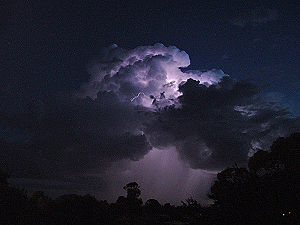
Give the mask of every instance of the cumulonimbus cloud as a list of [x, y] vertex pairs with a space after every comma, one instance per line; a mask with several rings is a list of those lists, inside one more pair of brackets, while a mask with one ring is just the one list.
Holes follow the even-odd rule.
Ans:
[[98, 61], [94, 60], [90, 65], [89, 70], [91, 74], [91, 80], [82, 86], [81, 95], [93, 97], [94, 93], [105, 91], [110, 91], [116, 94], [120, 100], [127, 104], [143, 107], [145, 112], [155, 109], [149, 118], [139, 121], [144, 125], [141, 131], [147, 138], [151, 145], [161, 149], [167, 146], [175, 146], [183, 159], [188, 161], [193, 168], [214, 169], [220, 169], [235, 162], [243, 164], [247, 161], [247, 157], [260, 148], [266, 148], [274, 138], [280, 135], [284, 135], [297, 130], [299, 119], [293, 118], [289, 110], [282, 107], [259, 96], [258, 88], [250, 82], [233, 80], [221, 70], [202, 71], [198, 70], [182, 71], [182, 67], [187, 67], [190, 63], [189, 55], [175, 47], [166, 47], [160, 43], [155, 45], [138, 47], [132, 50], [125, 50], [114, 45], [103, 50], [103, 54]]
[[194, 169], [218, 170], [231, 165], [235, 162], [241, 165], [245, 164], [249, 156], [260, 148], [265, 149], [277, 136], [283, 136], [295, 131], [299, 131], [299, 119], [277, 103], [263, 98], [254, 84], [244, 81], [236, 81], [222, 71], [217, 69], [206, 71], [186, 69], [190, 63], [188, 54], [173, 46], [167, 47], [161, 44], [150, 46], [141, 46], [131, 50], [123, 49], [115, 45], [103, 49], [97, 57], [89, 63], [88, 70], [91, 75], [89, 81], [82, 85], [75, 96], [37, 101], [18, 113], [13, 114], [1, 111], [1, 129], [8, 131], [0, 137], [1, 158], [5, 159], [3, 167], [17, 177], [44, 178], [56, 178], [78, 174], [89, 174], [93, 171], [101, 174], [114, 162], [125, 160], [140, 160], [154, 147], [158, 149], [176, 149], [180, 158]]
[[[161, 44], [156, 44], [152, 46], [144, 46], [138, 47], [132, 50], [126, 50], [113, 45], [107, 48], [103, 49], [100, 56], [89, 64], [88, 69], [91, 75], [89, 82], [83, 85], [81, 89], [80, 95], [84, 97], [88, 96], [94, 99], [99, 91], [112, 91], [117, 94], [120, 99], [126, 102], [129, 100], [135, 100], [134, 103], [148, 107], [150, 107], [154, 98], [159, 99], [164, 92], [164, 97], [170, 101], [175, 101], [179, 94], [178, 89], [178, 85], [190, 78], [200, 80], [202, 84], [210, 85], [219, 81], [225, 74], [220, 70], [215, 70], [203, 72], [192, 70], [183, 73], [181, 69], [190, 65], [190, 60], [187, 53], [178, 49], [174, 46], [167, 47]], [[171, 105], [165, 100], [163, 105]], [[150, 98], [151, 94], [154, 97]]]

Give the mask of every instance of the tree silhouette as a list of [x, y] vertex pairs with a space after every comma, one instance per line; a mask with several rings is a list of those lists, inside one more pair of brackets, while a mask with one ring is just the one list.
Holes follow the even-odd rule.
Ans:
[[27, 199], [27, 195], [24, 190], [20, 190], [17, 188], [13, 187], [8, 184], [8, 179], [9, 177], [7, 173], [0, 171], [0, 224], [25, 224], [26, 222], [25, 218], [28, 211], [29, 207]]
[[278, 138], [272, 145], [269, 152], [260, 150], [251, 157], [248, 162], [249, 171], [245, 168], [240, 168], [236, 167], [228, 168], [222, 171], [217, 175], [217, 179], [211, 188], [210, 198], [216, 201], [214, 206], [222, 218], [226, 223], [235, 224], [283, 224], [281, 223], [293, 224], [300, 212], [299, 201], [300, 203], [300, 172], [299, 168], [300, 162], [300, 133], [295, 133], [286, 138]]
[[161, 211], [162, 207], [160, 203], [155, 199], [148, 199], [145, 203], [144, 207], [147, 213], [151, 215], [155, 214], [159, 214]]
[[160, 208], [161, 206], [161, 204], [155, 199], [148, 199], [145, 203], [145, 207], [154, 208]]
[[300, 133], [295, 133], [285, 138], [281, 137], [274, 141], [270, 148], [271, 152], [266, 152], [260, 151], [254, 154], [249, 160], [248, 166], [256, 178], [257, 183], [260, 187], [260, 195], [264, 197], [269, 203], [269, 208], [281, 215], [288, 216], [294, 219], [300, 214], [300, 206], [299, 208], [300, 197]]
[[138, 199], [141, 194], [140, 187], [136, 182], [132, 182], [127, 184], [123, 187], [124, 191], [125, 189], [127, 193], [127, 199], [131, 200]]
[[249, 177], [249, 173], [247, 169], [243, 168], [240, 168], [234, 167], [232, 168], [228, 168], [224, 170], [217, 174], [217, 179], [211, 188], [211, 194], [208, 196], [212, 199], [215, 200], [217, 204], [220, 202], [223, 204], [233, 205], [238, 204], [241, 199], [239, 199], [234, 197], [238, 194], [243, 194], [241, 193], [245, 190], [243, 187], [248, 185]]

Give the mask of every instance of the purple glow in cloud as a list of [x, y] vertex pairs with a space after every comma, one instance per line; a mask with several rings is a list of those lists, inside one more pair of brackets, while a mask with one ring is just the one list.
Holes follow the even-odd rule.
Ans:
[[[153, 197], [163, 203], [169, 202], [173, 204], [180, 204], [181, 201], [190, 197], [201, 201], [202, 204], [208, 204], [207, 192], [208, 192], [212, 181], [214, 180], [216, 173], [215, 171], [210, 171], [191, 169], [188, 164], [184, 163], [179, 157], [175, 149], [170, 148], [162, 150], [154, 149], [147, 154], [144, 158], [138, 161], [129, 161], [127, 160], [114, 163], [110, 169], [104, 175], [109, 185], [108, 189], [113, 191], [110, 201], [114, 202], [118, 196], [125, 194], [122, 188], [125, 184], [134, 181], [138, 182], [141, 186], [142, 194], [141, 198], [145, 201]], [[98, 193], [100, 198], [106, 197], [106, 193]]]
[[[144, 46], [138, 47], [132, 50], [126, 50], [113, 45], [103, 50], [100, 59], [95, 60], [90, 63], [88, 70], [91, 75], [89, 82], [82, 86], [82, 90], [81, 95], [95, 98], [99, 91], [113, 91], [125, 102], [131, 100], [134, 104], [141, 105], [145, 107], [152, 107], [153, 99], [159, 99], [161, 93], [164, 93], [165, 98], [170, 100], [160, 101], [160, 106], [172, 105], [176, 99], [180, 94], [178, 91], [178, 85], [190, 78], [195, 80], [199, 80], [201, 84], [210, 85], [219, 82], [222, 77], [227, 75], [220, 70], [213, 70], [205, 72], [201, 72], [196, 70], [191, 70], [187, 72], [182, 72], [181, 68], [190, 66], [190, 60], [188, 55], [185, 51], [181, 51], [174, 46], [166, 47], [160, 43], [153, 46]], [[154, 98], [150, 98], [150, 94]]]

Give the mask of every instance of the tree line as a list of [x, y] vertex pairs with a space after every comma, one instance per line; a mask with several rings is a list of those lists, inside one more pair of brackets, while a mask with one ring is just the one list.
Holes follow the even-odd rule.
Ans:
[[236, 165], [227, 168], [220, 172], [212, 186], [208, 196], [214, 202], [211, 206], [204, 207], [195, 200], [191, 198], [184, 200], [180, 206], [175, 206], [168, 203], [162, 205], [156, 199], [149, 199], [144, 204], [140, 197], [141, 193], [139, 185], [135, 182], [129, 183], [123, 187], [128, 196], [120, 196], [115, 203], [109, 203], [104, 200], [97, 200], [94, 196], [88, 195], [83, 196], [74, 194], [62, 195], [53, 200], [40, 191], [34, 192], [30, 197], [25, 191], [13, 186], [8, 183], [9, 175], [0, 170], [0, 225], [109, 225], [121, 225], [125, 224], [148, 225], [186, 224], [195, 225], [222, 225], [234, 225], [261, 224], [265, 225], [280, 224], [288, 225], [300, 223], [300, 133], [294, 133], [288, 137], [275, 140], [268, 151], [258, 150], [248, 161], [248, 168], [242, 168]]

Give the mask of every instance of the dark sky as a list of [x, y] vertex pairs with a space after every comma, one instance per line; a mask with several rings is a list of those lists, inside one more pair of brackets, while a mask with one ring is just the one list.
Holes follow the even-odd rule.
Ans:
[[[10, 171], [16, 183], [29, 189], [40, 188], [53, 195], [70, 192], [91, 193], [101, 197], [111, 194], [113, 199], [123, 184], [132, 179], [138, 179], [149, 188], [144, 187], [145, 196], [172, 201], [172, 197], [167, 194], [171, 189], [181, 193], [176, 200], [191, 194], [204, 198], [211, 179], [210, 175], [236, 161], [244, 165], [248, 155], [259, 147], [266, 147], [273, 138], [298, 130], [300, 110], [300, 69], [299, 62], [300, 19], [297, 4], [286, 1], [181, 1], [29, 1], [11, 1], [6, 2], [1, 10], [0, 51], [0, 116], [1, 168]], [[171, 79], [161, 78], [175, 68], [180, 77], [189, 73], [193, 79], [181, 85], [178, 104], [182, 105], [182, 110], [171, 110], [164, 113], [155, 113], [155, 108], [145, 106], [142, 96], [131, 104], [129, 100], [140, 92], [146, 95], [159, 94], [161, 86]], [[176, 158], [168, 165], [158, 160], [161, 153], [158, 149], [164, 149]], [[135, 80], [141, 71], [148, 73], [146, 80], [151, 83], [142, 89], [141, 82]], [[170, 186], [157, 183], [154, 189], [146, 177], [158, 180], [170, 179]], [[196, 82], [195, 73], [205, 79], [213, 77], [214, 81], [205, 85]], [[148, 174], [155, 165], [162, 168], [161, 175], [154, 178]], [[115, 75], [102, 81], [102, 72], [109, 73], [116, 68], [123, 68]], [[196, 177], [205, 181], [202, 186], [189, 176], [204, 168], [207, 174], [201, 170]], [[187, 55], [179, 51], [186, 51], [191, 62], [186, 65]], [[132, 56], [135, 64], [125, 61]], [[181, 183], [188, 183], [195, 188], [188, 188]], [[143, 107], [142, 113], [136, 111], [136, 107]], [[120, 46], [111, 48], [112, 43]], [[170, 170], [178, 171], [173, 175]]]

